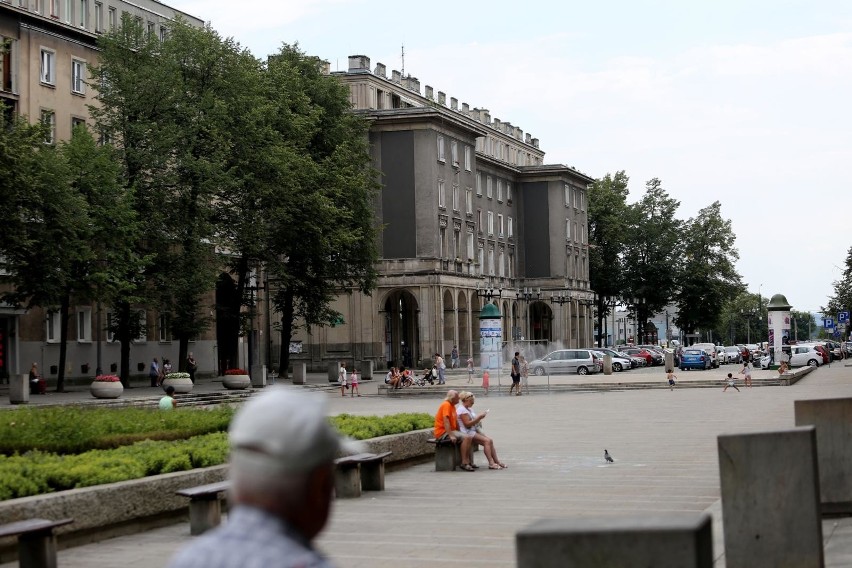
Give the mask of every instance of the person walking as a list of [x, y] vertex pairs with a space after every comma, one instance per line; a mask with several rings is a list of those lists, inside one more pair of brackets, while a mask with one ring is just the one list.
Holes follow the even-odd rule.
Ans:
[[469, 377], [468, 384], [472, 383], [473, 381], [474, 367], [474, 361], [472, 357], [472, 356], [467, 359], [467, 368]]
[[519, 353], [516, 351], [511, 362], [511, 371], [510, 375], [512, 380], [512, 384], [509, 390], [509, 396], [515, 390], [516, 397], [521, 395], [521, 375]]
[[347, 376], [345, 364], [342, 360], [339, 364], [339, 369], [338, 382], [340, 387], [341, 397], [345, 396], [345, 391], [348, 387], [347, 380]]
[[667, 380], [671, 390], [673, 391], [673, 387], [675, 386], [677, 377], [674, 373], [673, 369], [669, 368], [671, 369], [667, 369]]
[[745, 361], [743, 367], [739, 373], [744, 375], [744, 381], [745, 387], [750, 388], [752, 387], [752, 371], [753, 369], [751, 361]]
[[186, 360], [187, 366], [187, 372], [189, 373], [191, 381], [194, 385], [195, 381], [195, 376], [198, 366], [196, 359], [194, 357], [192, 352], [189, 352]]
[[486, 396], [488, 395], [490, 378], [489, 374], [487, 370], [484, 370], [482, 378], [482, 387]]
[[358, 386], [359, 384], [358, 378], [358, 374], [357, 370], [353, 368], [353, 370], [350, 376], [350, 387], [351, 397], [355, 397], [356, 393], [358, 397], [361, 397]]
[[728, 373], [727, 376], [727, 383], [723, 390], [724, 393], [729, 387], [733, 387], [737, 392], [741, 392], [740, 391], [736, 385], [732, 373]]
[[150, 365], [149, 372], [150, 386], [155, 387], [159, 386], [160, 378], [160, 370], [158, 358], [154, 357]]
[[520, 355], [520, 365], [522, 381], [522, 384], [527, 395], [529, 395], [529, 386], [528, 382], [529, 370], [529, 366], [528, 362], [523, 355]]
[[459, 367], [459, 353], [458, 349], [456, 345], [454, 345], [451, 354], [451, 368], [455, 369]]
[[435, 366], [438, 372], [438, 384], [443, 386], [446, 382], [445, 377], [445, 372], [446, 366], [444, 361], [440, 354], [436, 352], [435, 355]]

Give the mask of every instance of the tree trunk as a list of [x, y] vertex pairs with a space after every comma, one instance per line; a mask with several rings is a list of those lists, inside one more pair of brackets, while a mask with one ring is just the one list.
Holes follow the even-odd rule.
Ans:
[[289, 362], [289, 345], [292, 338], [294, 310], [294, 295], [292, 291], [286, 290], [283, 294], [283, 299], [281, 325], [281, 337], [279, 373], [282, 377], [288, 376]]
[[121, 301], [115, 305], [115, 316], [117, 324], [116, 336], [120, 344], [120, 379], [124, 388], [130, 388], [129, 380], [130, 370], [130, 349], [131, 345], [130, 314], [130, 307], [127, 302]]
[[67, 358], [67, 346], [68, 326], [70, 306], [70, 292], [66, 291], [61, 300], [60, 307], [60, 345], [57, 380], [56, 392], [65, 392], [64, 385], [66, 360]]
[[179, 338], [178, 370], [181, 372], [188, 372], [187, 358], [188, 354], [188, 347], [189, 337], [181, 334]]

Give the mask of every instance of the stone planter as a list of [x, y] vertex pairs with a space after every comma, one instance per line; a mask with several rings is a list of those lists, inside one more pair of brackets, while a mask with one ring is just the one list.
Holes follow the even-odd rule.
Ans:
[[190, 378], [165, 378], [162, 383], [162, 388], [164, 389], [171, 385], [175, 389], [175, 393], [185, 394], [191, 392], [194, 386]]
[[123, 392], [124, 388], [121, 382], [113, 382], [93, 381], [90, 386], [90, 392], [95, 398], [108, 399], [118, 398]]
[[241, 374], [237, 375], [225, 375], [223, 378], [223, 386], [228, 389], [235, 390], [248, 388], [251, 384], [249, 375], [245, 374]]

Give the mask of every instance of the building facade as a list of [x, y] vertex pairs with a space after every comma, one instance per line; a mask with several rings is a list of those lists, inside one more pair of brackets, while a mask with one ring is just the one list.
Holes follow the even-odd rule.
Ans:
[[492, 117], [486, 108], [474, 108], [426, 85], [422, 95], [419, 80], [392, 70], [390, 77], [381, 62], [371, 69], [368, 56], [350, 56], [348, 71], [331, 73], [349, 87], [352, 107], [371, 121], [370, 138], [373, 166], [380, 171], [382, 189], [375, 204], [376, 222], [381, 226], [378, 288], [370, 296], [354, 293], [340, 295], [334, 307], [344, 316], [340, 325], [313, 328], [298, 337], [292, 357], [317, 370], [339, 360], [373, 361], [377, 369], [392, 365], [419, 366], [437, 352], [447, 357], [457, 345], [463, 361], [472, 354], [479, 367], [479, 313], [485, 302], [496, 303], [503, 317], [503, 340], [509, 349], [524, 342], [558, 342], [567, 347], [591, 345], [593, 333], [592, 292], [589, 287], [587, 186], [595, 180], [566, 165], [546, 165], [539, 141], [510, 123]]
[[[97, 37], [119, 26], [124, 13], [136, 19], [151, 34], [161, 38], [167, 37], [170, 24], [179, 16], [192, 25], [202, 26], [204, 21], [153, 0], [0, 0], [0, 101], [5, 122], [17, 115], [27, 117], [31, 122], [42, 121], [50, 126], [50, 143], [69, 139], [74, 125], [91, 123], [88, 107], [97, 103], [94, 89], [90, 84], [89, 67], [98, 61]], [[0, 304], [0, 378], [27, 372], [33, 362], [38, 362], [45, 376], [56, 376], [59, 350], [59, 315], [37, 307], [27, 311]], [[108, 313], [90, 305], [73, 306], [71, 330], [69, 334], [66, 376], [93, 376], [100, 352], [104, 371], [114, 370], [119, 360], [119, 346], [111, 341], [103, 329]], [[172, 346], [166, 322], [160, 314], [140, 307], [140, 318], [145, 319], [149, 331], [138, 339], [132, 351], [132, 370], [143, 369], [152, 357], [177, 356], [177, 344]], [[204, 371], [215, 369], [215, 336], [200, 338], [193, 347]]]

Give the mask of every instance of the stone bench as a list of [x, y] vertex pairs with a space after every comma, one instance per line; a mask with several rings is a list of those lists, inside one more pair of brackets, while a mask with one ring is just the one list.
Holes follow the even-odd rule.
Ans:
[[[449, 439], [439, 440], [433, 438], [429, 438], [426, 443], [435, 445], [435, 471], [453, 471], [462, 464], [460, 445]], [[471, 453], [470, 462], [473, 466], [473, 453], [479, 450], [479, 444], [474, 442], [471, 446]]]
[[36, 518], [0, 525], [0, 537], [18, 537], [18, 545], [19, 567], [24, 568], [57, 568], [57, 556], [56, 537], [54, 533], [55, 528], [72, 523], [73, 519], [69, 518], [56, 521]]
[[230, 481], [222, 481], [175, 491], [175, 494], [190, 498], [189, 510], [191, 535], [199, 535], [219, 525], [221, 521], [221, 504], [219, 498], [220, 494], [230, 488]]
[[391, 455], [391, 451], [380, 453], [363, 453], [339, 458], [335, 460], [334, 480], [335, 484], [335, 493], [338, 498], [351, 498], [360, 497], [362, 491], [383, 491], [385, 487], [384, 478], [385, 469], [384, 464], [385, 458]]

